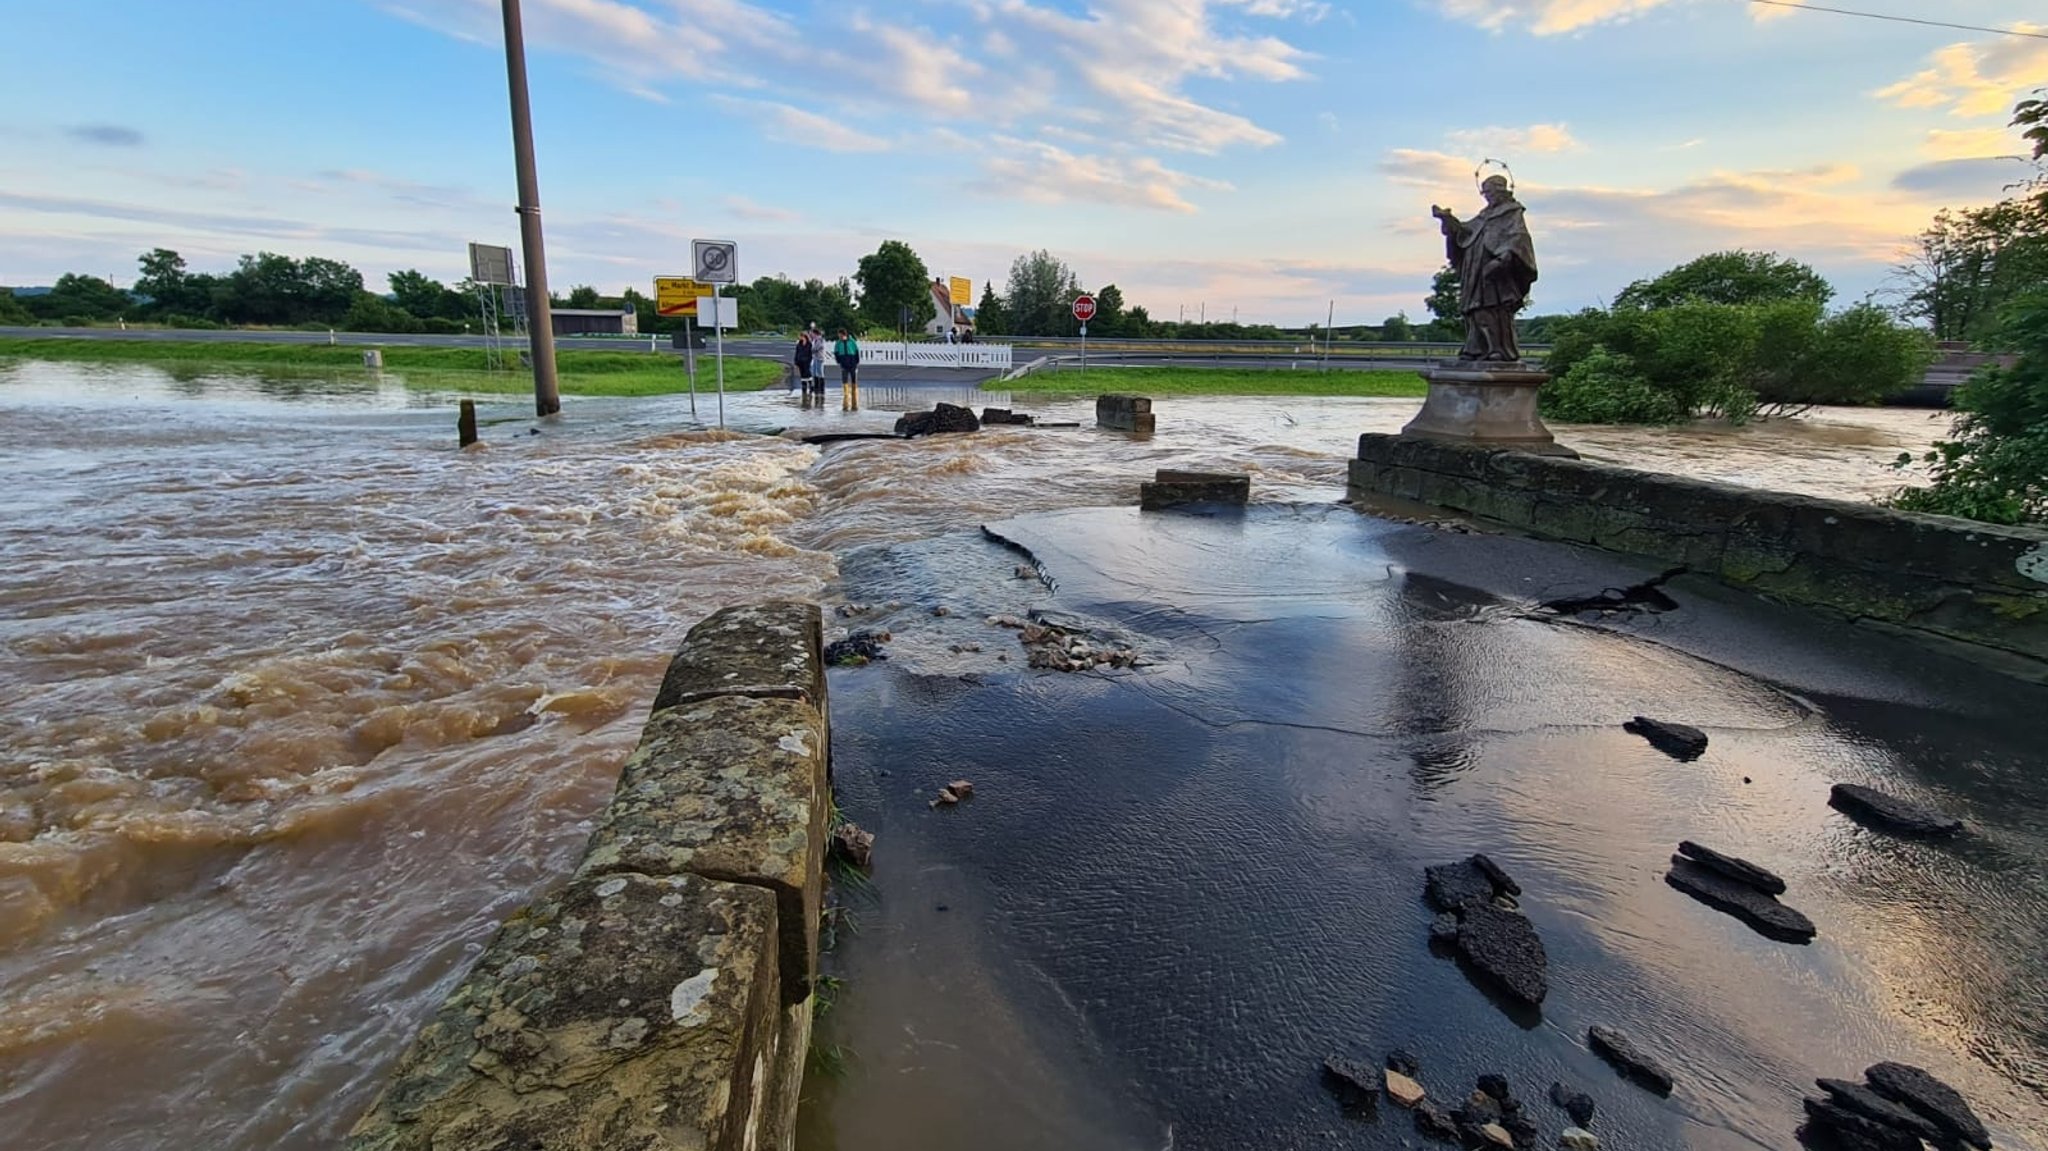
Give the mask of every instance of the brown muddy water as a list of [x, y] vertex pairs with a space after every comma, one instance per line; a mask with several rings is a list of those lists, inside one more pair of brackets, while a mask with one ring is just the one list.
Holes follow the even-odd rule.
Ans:
[[[564, 420], [536, 427], [516, 399], [487, 400], [484, 449], [454, 450], [452, 399], [357, 375], [291, 377], [24, 363], [0, 367], [0, 1058], [0, 1127], [11, 1150], [331, 1147], [374, 1093], [384, 1069], [504, 916], [568, 871], [636, 735], [667, 655], [690, 624], [713, 608], [769, 595], [833, 596], [839, 553], [866, 545], [916, 540], [1023, 513], [1131, 502], [1137, 480], [1159, 466], [1222, 466], [1253, 472], [1256, 500], [1328, 502], [1338, 496], [1355, 434], [1398, 429], [1416, 401], [1202, 398], [1161, 402], [1161, 434], [1147, 442], [1083, 430], [1003, 430], [969, 438], [810, 447], [783, 437], [693, 429], [685, 399], [569, 400]], [[1895, 486], [1889, 462], [1943, 430], [1926, 412], [1857, 410], [1749, 429], [1559, 430], [1592, 458], [1852, 499]], [[887, 426], [894, 408], [967, 397], [936, 389], [868, 388], [868, 412], [802, 412], [780, 391], [727, 401], [735, 428], [834, 430]], [[1017, 401], [1048, 419], [1089, 420], [1089, 402]]]

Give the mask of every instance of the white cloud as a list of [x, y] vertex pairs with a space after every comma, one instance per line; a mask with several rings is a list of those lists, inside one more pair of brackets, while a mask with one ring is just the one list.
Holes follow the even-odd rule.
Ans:
[[723, 204], [732, 215], [741, 219], [766, 222], [788, 222], [800, 219], [801, 214], [792, 210], [758, 203], [745, 196], [732, 195], [724, 198]]
[[835, 153], [857, 153], [887, 151], [891, 146], [890, 141], [855, 129], [824, 116], [785, 103], [721, 96], [716, 98], [718, 103], [754, 118], [771, 138], [778, 141]]
[[1184, 189], [1230, 190], [1230, 185], [1169, 169], [1153, 158], [1077, 154], [1044, 142], [998, 137], [995, 150], [983, 163], [983, 176], [970, 186], [987, 195], [1048, 203], [1074, 202], [1189, 213], [1197, 210], [1182, 194]]
[[1584, 150], [1584, 145], [1573, 137], [1565, 123], [1537, 124], [1524, 128], [1493, 127], [1453, 132], [1448, 137], [1451, 146], [1472, 154], [1476, 158], [1483, 155], [1507, 158], [1517, 154], [1538, 153], [1558, 153]]
[[[1120, 123], [1130, 142], [1139, 146], [1211, 154], [1236, 146], [1262, 147], [1277, 143], [1282, 137], [1241, 115], [1203, 103], [1188, 95], [1187, 83], [1194, 78], [1289, 81], [1303, 78], [1306, 53], [1275, 37], [1236, 35], [1218, 29], [1212, 0], [1099, 0], [1081, 17], [1021, 0], [973, 0], [982, 20], [1000, 24], [1025, 56], [1050, 63], [1060, 77], [1073, 81], [1059, 86], [1064, 107], [1078, 97], [1089, 98], [1104, 117]], [[1250, 15], [1271, 15], [1252, 5]]]
[[1596, 24], [1624, 20], [1664, 5], [1671, 0], [1438, 0], [1438, 6], [1446, 15], [1492, 30], [1499, 30], [1511, 25], [1523, 25], [1536, 35], [1543, 36], [1573, 32]]
[[[2006, 115], [2024, 94], [2048, 81], [2048, 40], [2007, 36], [1978, 43], [1956, 43], [1931, 54], [1928, 68], [1874, 93], [1879, 98], [1910, 109], [1946, 108], [1951, 115], [1968, 118]], [[2048, 25], [2021, 23], [2014, 26], [2021, 31], [2048, 32]]]
[[1946, 160], [2019, 155], [2021, 148], [2012, 131], [2005, 128], [1969, 128], [1954, 130], [1933, 129], [1928, 132], [1922, 144], [1922, 152], [1934, 160]]

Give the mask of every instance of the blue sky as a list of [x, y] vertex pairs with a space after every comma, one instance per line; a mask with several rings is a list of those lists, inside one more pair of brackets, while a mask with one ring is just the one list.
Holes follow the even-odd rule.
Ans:
[[[524, 0], [552, 282], [615, 291], [685, 267], [691, 236], [738, 239], [743, 275], [839, 276], [886, 237], [909, 241], [936, 272], [1000, 282], [1015, 254], [1042, 246], [1164, 318], [1186, 312], [1292, 324], [1319, 320], [1333, 299], [1340, 323], [1416, 314], [1441, 251], [1428, 207], [1475, 208], [1471, 169], [1485, 156], [1507, 160], [1519, 180], [1543, 265], [1538, 310], [1577, 309], [1694, 254], [1734, 246], [1768, 248], [1815, 263], [1850, 300], [1882, 285], [1905, 240], [1941, 206], [1988, 203], [2022, 173], [2008, 110], [2029, 89], [2048, 84], [2048, 43], [1765, 8], [1739, 0], [915, 0], [871, 4], [796, 0]], [[395, 268], [460, 278], [465, 240], [517, 244], [498, 0], [0, 0], [0, 283], [45, 283], [69, 269], [133, 280], [136, 254], [162, 244], [209, 270], [256, 249], [337, 256], [360, 266], [374, 288]], [[1858, 0], [1845, 6], [2003, 27], [2040, 17], [2036, 0]]]

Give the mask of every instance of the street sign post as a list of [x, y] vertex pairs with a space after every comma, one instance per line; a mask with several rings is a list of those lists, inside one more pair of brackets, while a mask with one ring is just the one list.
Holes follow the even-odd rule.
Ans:
[[[719, 301], [719, 285], [738, 282], [736, 241], [693, 239], [692, 246], [694, 279], [712, 285], [711, 299]], [[715, 325], [718, 388], [719, 426], [725, 427], [724, 410], [723, 332], [725, 328], [722, 303], [714, 303], [714, 312], [719, 318]]]
[[661, 317], [681, 317], [684, 321], [684, 349], [691, 401], [691, 413], [694, 420], [697, 416], [695, 389], [695, 377], [696, 371], [692, 320], [698, 313], [698, 300], [713, 294], [713, 285], [695, 279], [670, 276], [655, 278], [656, 314]]
[[1072, 313], [1080, 325], [1079, 330], [1081, 341], [1081, 370], [1085, 373], [1087, 362], [1087, 324], [1097, 314], [1097, 304], [1094, 296], [1083, 294], [1076, 297], [1072, 306]]
[[654, 281], [656, 300], [656, 315], [664, 317], [694, 317], [697, 313], [697, 300], [713, 294], [712, 284], [685, 277], [657, 277]]

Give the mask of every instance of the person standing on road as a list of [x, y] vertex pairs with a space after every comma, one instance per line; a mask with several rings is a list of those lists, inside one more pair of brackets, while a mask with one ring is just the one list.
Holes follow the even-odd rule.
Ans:
[[842, 327], [833, 346], [833, 354], [841, 370], [842, 386], [850, 396], [857, 396], [858, 383], [857, 376], [860, 355], [859, 342]]
[[793, 379], [794, 387], [802, 389], [803, 399], [807, 402], [811, 393], [811, 378], [813, 371], [815, 348], [812, 342], [810, 331], [799, 332], [793, 357], [794, 373]]
[[827, 354], [825, 337], [818, 323], [814, 320], [810, 325], [808, 337], [812, 346], [812, 373], [810, 379], [810, 386], [818, 399], [822, 400], [825, 394], [824, 363]]

